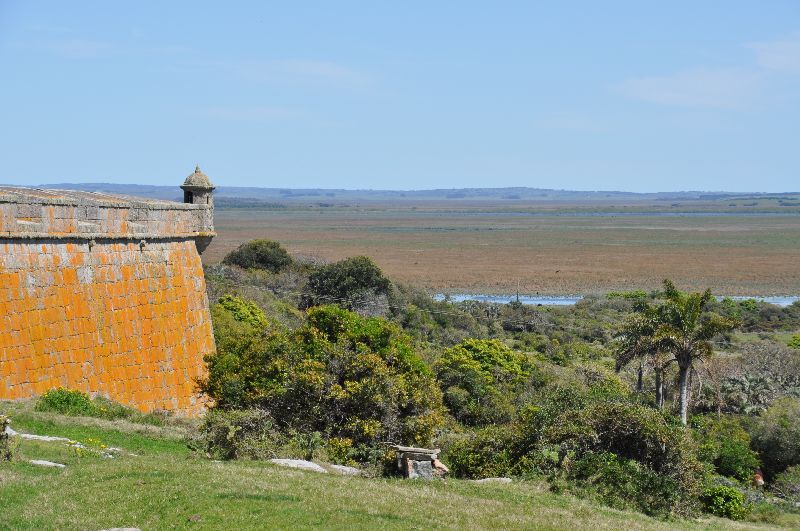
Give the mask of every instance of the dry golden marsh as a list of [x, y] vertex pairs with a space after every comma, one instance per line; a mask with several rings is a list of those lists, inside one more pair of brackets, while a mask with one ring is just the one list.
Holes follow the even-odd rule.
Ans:
[[658, 287], [663, 278], [672, 278], [685, 289], [711, 288], [715, 293], [733, 295], [795, 295], [800, 293], [800, 214], [713, 212], [671, 213], [648, 211], [648, 207], [622, 207], [623, 213], [580, 205], [504, 208], [491, 204], [408, 203], [389, 205], [315, 207], [286, 205], [281, 208], [217, 209], [215, 220], [218, 236], [202, 257], [208, 263], [216, 262], [243, 241], [256, 238], [277, 239], [293, 253], [333, 260], [360, 254], [370, 256], [394, 279], [430, 289], [455, 292], [512, 293], [518, 288], [525, 294], [582, 294], [639, 288], [649, 289]]

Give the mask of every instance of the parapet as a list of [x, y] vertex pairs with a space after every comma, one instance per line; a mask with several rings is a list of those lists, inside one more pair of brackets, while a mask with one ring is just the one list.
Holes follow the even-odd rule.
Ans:
[[95, 239], [134, 240], [194, 239], [201, 253], [215, 234], [213, 224], [213, 204], [191, 204], [82, 191], [41, 189], [10, 187], [0, 187], [0, 238], [64, 240], [91, 240]]

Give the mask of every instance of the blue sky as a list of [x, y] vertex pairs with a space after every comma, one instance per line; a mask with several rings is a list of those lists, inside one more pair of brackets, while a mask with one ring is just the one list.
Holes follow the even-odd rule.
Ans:
[[178, 183], [199, 163], [218, 185], [398, 189], [516, 186], [594, 190], [667, 191], [681, 190], [800, 191], [800, 1], [726, 1], [392, 2], [57, 2], [0, 0], [0, 183], [23, 185], [59, 182]]

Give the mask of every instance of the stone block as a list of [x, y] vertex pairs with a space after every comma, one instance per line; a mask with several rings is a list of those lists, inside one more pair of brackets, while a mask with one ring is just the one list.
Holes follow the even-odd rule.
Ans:
[[433, 468], [431, 460], [422, 461], [410, 460], [405, 460], [406, 464], [406, 475], [407, 479], [424, 479], [429, 480], [433, 479]]

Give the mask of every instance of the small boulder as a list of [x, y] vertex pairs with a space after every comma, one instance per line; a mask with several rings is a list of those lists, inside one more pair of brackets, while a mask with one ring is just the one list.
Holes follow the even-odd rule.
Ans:
[[496, 484], [508, 484], [512, 483], [512, 479], [507, 477], [491, 477], [475, 480], [470, 480], [474, 483], [481, 484], [495, 483]]
[[29, 463], [39, 466], [49, 467], [62, 468], [66, 468], [66, 464], [57, 463], [45, 460], [30, 460]]
[[271, 459], [270, 462], [277, 465], [286, 467], [312, 471], [322, 473], [327, 473], [327, 471], [319, 465], [310, 461], [295, 459]]

